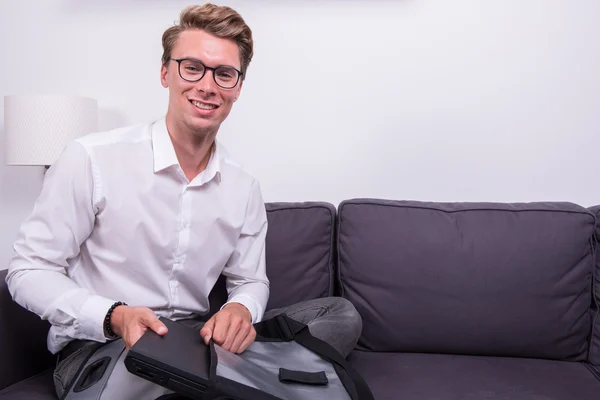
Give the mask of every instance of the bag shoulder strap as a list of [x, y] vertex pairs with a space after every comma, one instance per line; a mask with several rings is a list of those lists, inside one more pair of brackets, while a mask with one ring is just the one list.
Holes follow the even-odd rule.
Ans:
[[264, 320], [254, 325], [257, 335], [255, 340], [260, 341], [289, 341], [294, 340], [296, 334], [307, 327], [307, 326], [290, 318], [284, 314], [280, 314], [266, 320]]
[[272, 318], [260, 322], [254, 325], [257, 334], [256, 341], [289, 341], [294, 340], [301, 345], [325, 359], [342, 368], [348, 375], [354, 385], [354, 390], [340, 377], [352, 399], [361, 400], [374, 400], [374, 396], [366, 382], [362, 377], [335, 348], [326, 342], [313, 336], [310, 332], [308, 326], [292, 319], [283, 313]]

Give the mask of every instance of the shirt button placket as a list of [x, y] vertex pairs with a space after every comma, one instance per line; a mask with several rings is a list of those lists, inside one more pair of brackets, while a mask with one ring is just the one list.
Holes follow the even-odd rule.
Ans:
[[171, 298], [173, 303], [177, 304], [179, 300], [178, 296], [179, 280], [179, 274], [181, 273], [185, 259], [185, 254], [188, 248], [190, 232], [189, 233], [191, 208], [191, 194], [187, 185], [184, 185], [182, 192], [181, 210], [179, 218], [179, 232], [178, 245], [174, 255], [174, 260], [172, 278], [169, 284]]

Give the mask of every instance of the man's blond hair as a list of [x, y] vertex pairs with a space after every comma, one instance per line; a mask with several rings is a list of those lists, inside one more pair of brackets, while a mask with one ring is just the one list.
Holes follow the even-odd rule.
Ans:
[[239, 48], [242, 79], [245, 77], [247, 69], [253, 56], [253, 44], [252, 31], [238, 12], [227, 6], [217, 6], [210, 3], [199, 6], [189, 6], [182, 10], [179, 22], [165, 31], [162, 37], [163, 54], [162, 57], [162, 64], [165, 65], [169, 62], [172, 50], [180, 34], [187, 29], [196, 29], [201, 30], [220, 38], [233, 40]]

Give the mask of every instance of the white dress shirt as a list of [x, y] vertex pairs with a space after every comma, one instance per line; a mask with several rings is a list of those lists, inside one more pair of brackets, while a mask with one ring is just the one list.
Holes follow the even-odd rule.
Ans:
[[73, 339], [106, 340], [103, 324], [106, 313], [115, 301], [125, 301], [128, 305], [149, 307], [157, 314], [174, 320], [204, 314], [209, 310], [208, 295], [222, 272], [227, 278], [228, 302], [238, 302], [247, 307], [254, 323], [261, 320], [269, 295], [269, 284], [265, 269], [266, 211], [258, 182], [230, 158], [221, 144], [217, 142], [206, 169], [190, 182], [181, 169], [163, 118], [153, 123], [86, 135], [73, 142], [47, 172], [41, 192], [32, 213], [23, 223], [14, 246], [14, 256], [10, 264], [6, 280], [14, 301], [52, 323], [48, 336], [48, 349], [55, 354]]

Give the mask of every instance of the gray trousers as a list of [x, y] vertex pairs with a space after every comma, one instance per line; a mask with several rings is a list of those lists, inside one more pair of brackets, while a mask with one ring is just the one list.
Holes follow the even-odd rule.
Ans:
[[[362, 331], [362, 319], [352, 304], [347, 300], [335, 297], [331, 297], [302, 302], [288, 307], [267, 311], [262, 320], [269, 319], [280, 314], [285, 314], [292, 319], [307, 325], [312, 335], [327, 342], [345, 357], [354, 349]], [[155, 399], [163, 395], [173, 393], [169, 390], [128, 372], [123, 361], [128, 352], [124, 351], [117, 362], [107, 382], [101, 399], [119, 400], [136, 399]], [[92, 341], [90, 346], [86, 346], [74, 352], [64, 359], [60, 358], [54, 373], [54, 382], [57, 395], [61, 397], [80, 367], [85, 361], [87, 357], [97, 346]], [[204, 322], [200, 320], [187, 320], [183, 322], [193, 327], [198, 327]]]

